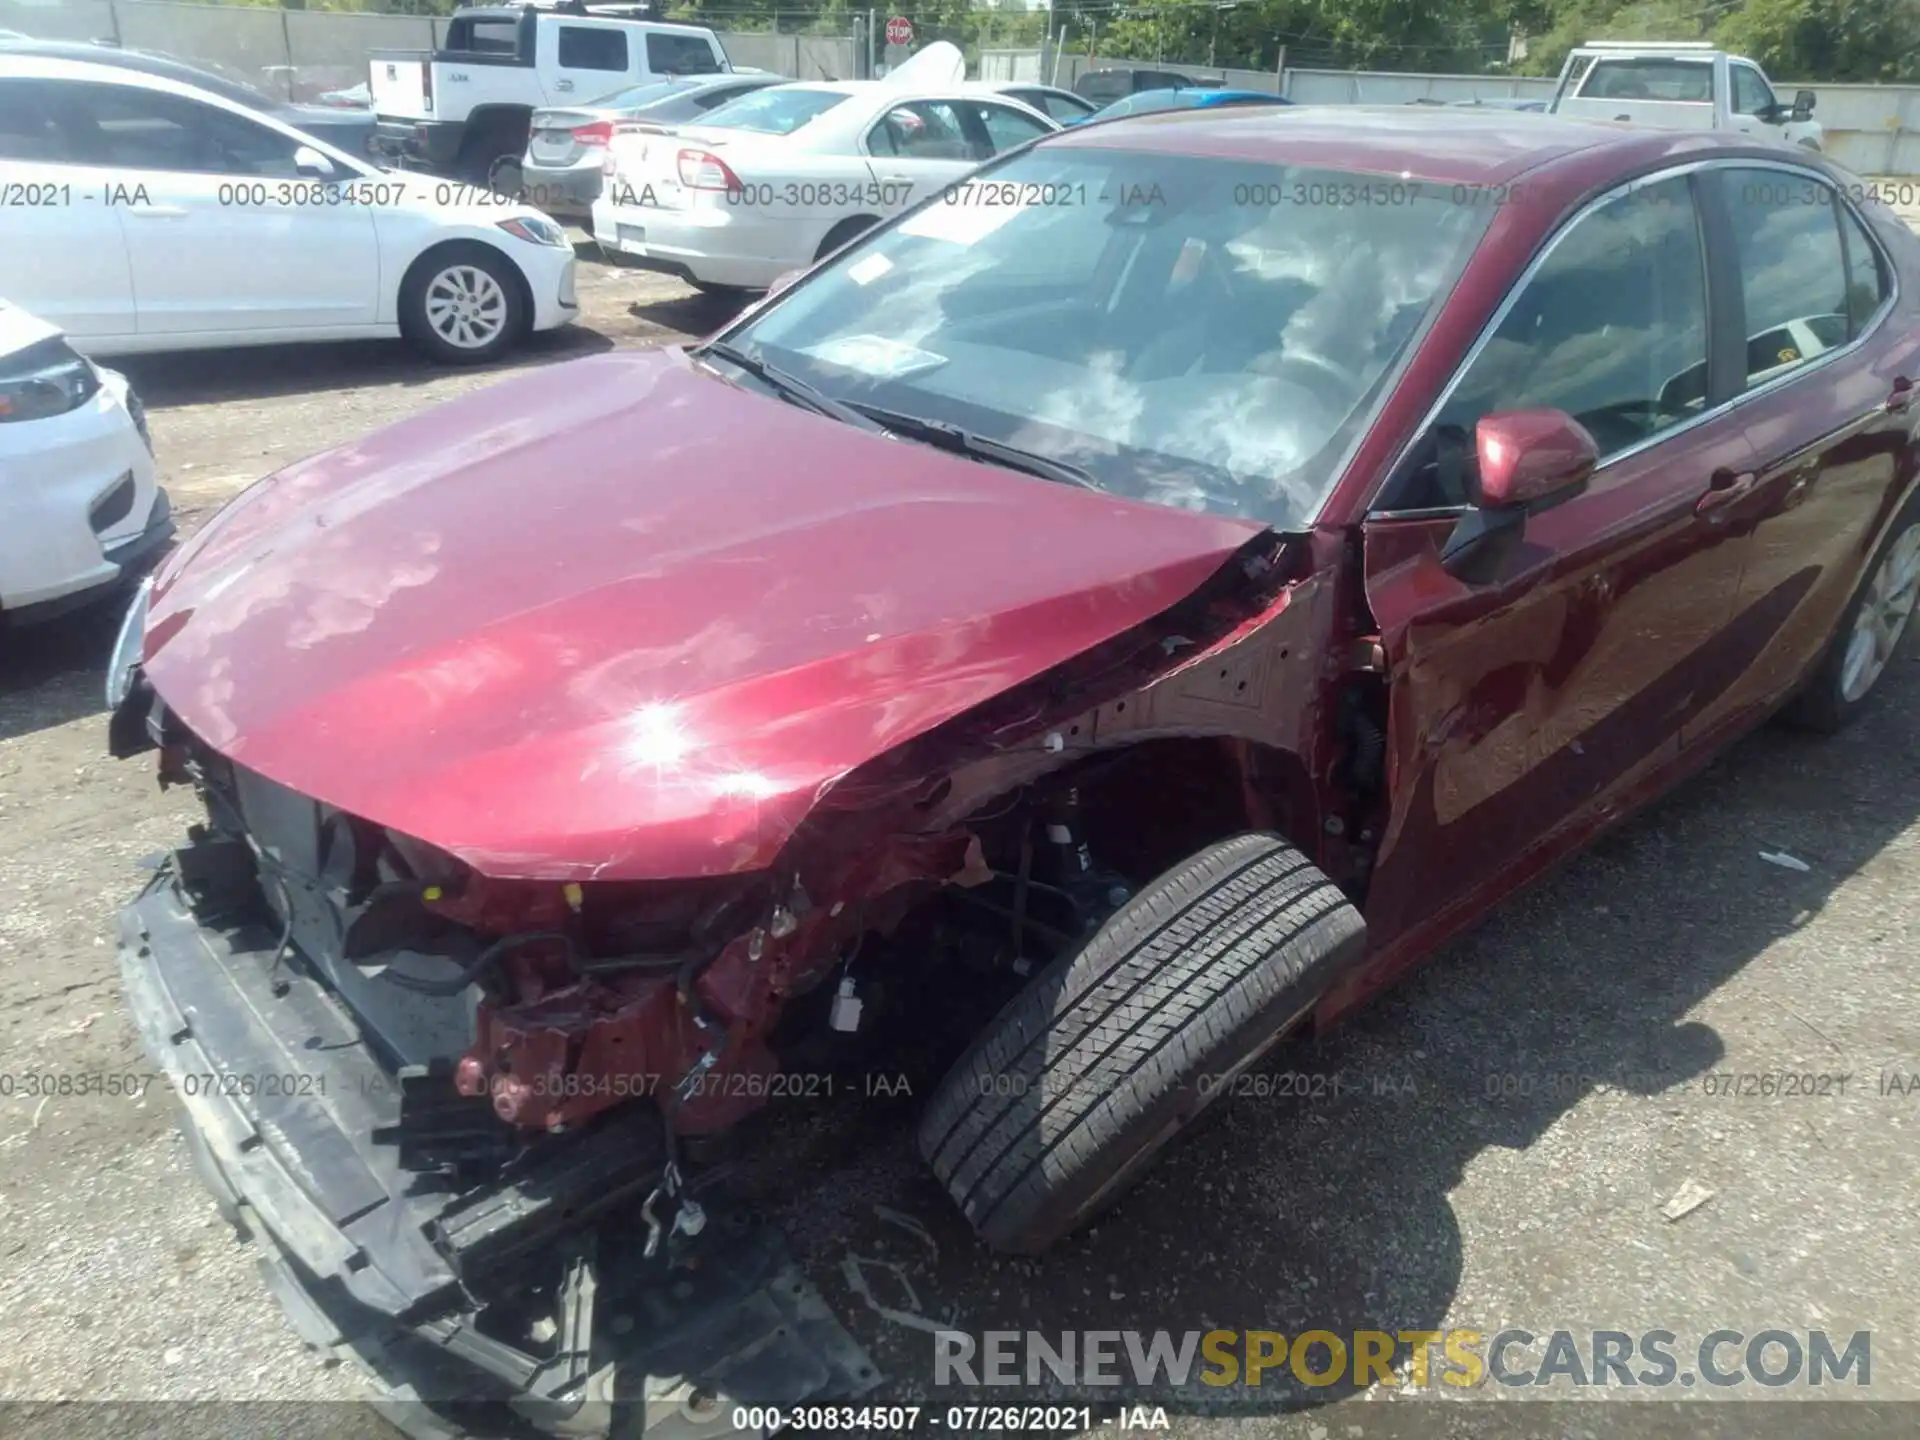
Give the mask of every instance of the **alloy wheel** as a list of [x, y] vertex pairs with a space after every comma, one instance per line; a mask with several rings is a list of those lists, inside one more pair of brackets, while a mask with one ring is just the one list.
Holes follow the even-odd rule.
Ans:
[[425, 296], [425, 316], [437, 335], [449, 345], [465, 350], [479, 350], [496, 341], [508, 322], [508, 299], [498, 280], [481, 268], [470, 265], [454, 265], [437, 273], [429, 284]]
[[1882, 675], [1920, 599], [1920, 522], [1910, 525], [1888, 549], [1862, 597], [1841, 669], [1840, 682], [1843, 699], [1850, 704], [1862, 699]]

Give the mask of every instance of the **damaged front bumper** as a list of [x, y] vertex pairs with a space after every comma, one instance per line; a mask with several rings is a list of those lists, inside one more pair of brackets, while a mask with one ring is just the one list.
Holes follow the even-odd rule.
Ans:
[[222, 1214], [258, 1246], [261, 1273], [308, 1344], [359, 1362], [374, 1379], [380, 1409], [409, 1434], [460, 1433], [447, 1407], [486, 1402], [509, 1406], [541, 1428], [566, 1436], [732, 1436], [735, 1405], [781, 1405], [861, 1394], [879, 1381], [872, 1364], [787, 1256], [778, 1235], [728, 1213], [694, 1181], [683, 1185], [669, 1161], [658, 1114], [634, 1105], [563, 1135], [540, 1138], [483, 1180], [428, 1187], [378, 1135], [393, 1133], [409, 1076], [395, 1076], [369, 1047], [348, 1008], [301, 963], [290, 934], [222, 909], [218, 885], [201, 883], [202, 850], [177, 850], [120, 919], [120, 956], [127, 998], [144, 1046], [179, 1100], [189, 1149]]

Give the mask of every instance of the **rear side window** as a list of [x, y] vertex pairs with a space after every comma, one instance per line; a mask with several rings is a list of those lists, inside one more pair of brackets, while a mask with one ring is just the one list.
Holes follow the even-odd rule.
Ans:
[[721, 73], [724, 67], [705, 36], [662, 33], [650, 33], [646, 40], [648, 66], [654, 73], [679, 75]]
[[1847, 334], [1849, 271], [1842, 245], [1837, 198], [1828, 186], [1813, 178], [1778, 169], [1728, 168], [1720, 177], [1731, 212], [1748, 339], [1747, 384], [1762, 384], [1807, 364], [1833, 346], [1833, 336]]
[[1062, 124], [1072, 123], [1093, 113], [1095, 106], [1070, 96], [1055, 92], [1016, 92], [1016, 97], [1037, 108]]
[[52, 101], [44, 81], [0, 80], [0, 159], [51, 164], [71, 161], [64, 132], [54, 123]]
[[517, 56], [519, 28], [516, 22], [509, 20], [468, 18], [454, 18], [448, 23], [445, 50], [469, 54]]
[[1884, 259], [1856, 216], [1844, 206], [1840, 206], [1840, 213], [1847, 267], [1846, 307], [1849, 338], [1858, 336], [1868, 325], [1891, 292]]
[[1712, 97], [1712, 71], [1710, 62], [1656, 58], [1640, 59], [1600, 60], [1594, 64], [1580, 93], [1581, 98], [1711, 103]]
[[967, 137], [964, 124], [952, 104], [941, 101], [916, 101], [893, 107], [868, 133], [868, 147], [871, 154], [918, 160], [964, 161], [979, 159]]
[[994, 153], [1013, 148], [1052, 131], [1038, 121], [1006, 106], [988, 102], [977, 104], [974, 108], [987, 133]]
[[558, 31], [557, 62], [560, 68], [624, 72], [629, 68], [626, 33], [616, 30], [577, 26], [561, 26]]

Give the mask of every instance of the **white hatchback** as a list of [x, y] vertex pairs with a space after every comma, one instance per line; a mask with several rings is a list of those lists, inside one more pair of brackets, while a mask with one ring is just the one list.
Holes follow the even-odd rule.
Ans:
[[538, 210], [467, 184], [378, 169], [287, 126], [187, 84], [88, 61], [0, 55], [0, 292], [63, 328], [76, 349], [102, 355], [271, 343], [404, 336], [438, 359], [459, 363], [492, 359], [530, 331], [563, 325], [577, 316], [574, 251], [564, 229]]
[[125, 378], [78, 355], [55, 325], [0, 301], [0, 497], [0, 613], [10, 625], [48, 618], [113, 590], [152, 557], [174, 532], [168, 498], [158, 486], [143, 410]]

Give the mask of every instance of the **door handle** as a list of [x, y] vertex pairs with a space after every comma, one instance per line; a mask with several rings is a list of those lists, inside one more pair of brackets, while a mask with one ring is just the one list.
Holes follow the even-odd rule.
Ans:
[[561, 91], [571, 92], [574, 88], [574, 82], [569, 79], [560, 79], [556, 81], [555, 88]]
[[1715, 472], [1710, 481], [1709, 487], [1696, 502], [1695, 514], [1705, 515], [1722, 508], [1746, 495], [1754, 488], [1757, 478], [1754, 472], [1734, 472], [1723, 469]]
[[131, 205], [124, 207], [123, 214], [143, 218], [163, 218], [167, 219], [182, 218], [189, 213], [187, 207], [168, 205]]
[[1884, 408], [1888, 413], [1901, 414], [1907, 412], [1912, 406], [1916, 398], [1916, 392], [1912, 382], [1907, 377], [1902, 376], [1896, 378]]

